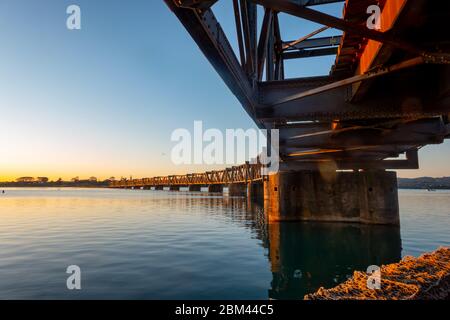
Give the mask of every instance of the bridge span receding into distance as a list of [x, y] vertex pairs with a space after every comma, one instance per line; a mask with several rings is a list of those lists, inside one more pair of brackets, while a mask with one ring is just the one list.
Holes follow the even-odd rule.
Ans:
[[210, 171], [202, 173], [197, 173], [182, 175], [177, 175], [137, 179], [124, 179], [111, 182], [110, 187], [115, 188], [138, 189], [149, 190], [147, 189], [162, 190], [166, 188], [172, 191], [179, 191], [180, 188], [187, 187], [189, 191], [201, 191], [202, 186], [208, 188], [208, 192], [223, 192], [224, 186], [228, 187], [228, 192], [230, 196], [245, 196], [249, 195], [250, 198], [257, 198], [258, 190], [261, 195], [261, 187], [264, 177], [262, 174], [262, 167], [261, 163], [251, 164], [248, 162], [243, 165], [235, 166], [221, 170]]
[[[251, 118], [262, 129], [278, 129], [280, 138], [280, 172], [260, 179], [254, 183], [263, 185], [264, 206], [272, 220], [315, 220], [399, 224], [396, 173], [388, 169], [419, 169], [418, 149], [430, 144], [439, 144], [450, 136], [450, 42], [447, 24], [450, 17], [449, 3], [442, 1], [406, 0], [164, 0]], [[290, 62], [296, 59], [306, 59], [323, 56], [335, 56], [328, 75], [288, 78]], [[321, 25], [319, 29], [293, 40], [283, 36], [282, 19], [286, 15]], [[215, 5], [231, 11], [235, 19], [235, 34], [227, 35], [214, 14]], [[379, 29], [368, 28], [366, 22], [369, 16], [366, 8], [376, 4], [381, 12]], [[343, 3], [342, 17], [332, 16], [321, 11], [322, 5]], [[170, 185], [176, 186], [174, 177], [160, 178]], [[337, 32], [330, 36], [320, 36], [325, 30]], [[188, 180], [187, 175], [182, 184], [196, 185]], [[227, 185], [227, 181], [210, 185]], [[242, 181], [230, 184], [243, 185]]]

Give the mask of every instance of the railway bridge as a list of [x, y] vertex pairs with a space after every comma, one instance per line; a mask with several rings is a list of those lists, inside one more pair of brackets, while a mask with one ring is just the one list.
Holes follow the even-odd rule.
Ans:
[[163, 190], [166, 188], [172, 191], [178, 191], [182, 188], [188, 188], [188, 191], [201, 191], [202, 186], [207, 188], [208, 192], [223, 192], [225, 187], [227, 187], [229, 196], [248, 196], [256, 200], [263, 195], [262, 190], [262, 185], [264, 178], [261, 171], [262, 165], [259, 163], [253, 165], [248, 162], [243, 165], [235, 166], [221, 170], [198, 173], [138, 179], [124, 179], [117, 181], [113, 181], [110, 186], [113, 188], [145, 189]]
[[[271, 220], [300, 220], [345, 221], [390, 224], [399, 224], [396, 172], [388, 170], [419, 169], [418, 150], [427, 145], [441, 143], [450, 136], [450, 42], [447, 24], [450, 17], [450, 4], [446, 1], [402, 0], [165, 0], [168, 7], [173, 12], [248, 114], [260, 129], [279, 129], [281, 162], [279, 173], [255, 179], [254, 183], [263, 185], [264, 206]], [[290, 77], [292, 61], [322, 56], [334, 56], [329, 74], [309, 77]], [[293, 39], [284, 37], [283, 20], [287, 15], [321, 26], [316, 30]], [[214, 13], [216, 6], [230, 10], [234, 16], [235, 32], [231, 35], [225, 33]], [[368, 7], [374, 5], [379, 9], [378, 29], [368, 27]], [[186, 175], [179, 184], [175, 176], [162, 179], [169, 186], [187, 185], [194, 186], [194, 176]], [[343, 16], [337, 17], [324, 13], [323, 7], [333, 3], [341, 3]], [[228, 184], [226, 170], [221, 173], [221, 184]], [[155, 185], [156, 179], [149, 184], [135, 181], [138, 186]], [[249, 184], [247, 180], [240, 180], [235, 184]], [[334, 35], [321, 36], [325, 31]], [[212, 185], [220, 184], [203, 180]]]

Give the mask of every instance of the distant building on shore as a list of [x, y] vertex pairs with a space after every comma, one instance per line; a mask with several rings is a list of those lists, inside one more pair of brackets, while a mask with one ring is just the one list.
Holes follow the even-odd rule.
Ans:
[[21, 178], [17, 178], [16, 181], [16, 182], [23, 183], [28, 183], [33, 182], [35, 181], [34, 177], [19, 177]]
[[49, 178], [47, 177], [37, 177], [37, 182], [40, 183], [47, 183], [49, 180]]
[[92, 176], [92, 177], [89, 178], [89, 181], [92, 182], [97, 182], [97, 178]]

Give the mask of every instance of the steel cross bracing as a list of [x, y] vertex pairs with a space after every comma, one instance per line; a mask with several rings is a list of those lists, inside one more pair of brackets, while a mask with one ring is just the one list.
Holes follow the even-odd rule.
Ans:
[[175, 175], [162, 177], [158, 177], [138, 179], [124, 179], [117, 181], [113, 181], [110, 186], [114, 188], [139, 187], [172, 186], [185, 186], [196, 185], [207, 186], [217, 184], [226, 185], [238, 183], [249, 183], [262, 180], [261, 169], [261, 164], [252, 164], [246, 163], [246, 164], [229, 168], [222, 170], [200, 173], [196, 173], [184, 175]]
[[[446, 24], [450, 15], [448, 1], [436, 2], [421, 0], [208, 0], [164, 0], [178, 18], [252, 119], [260, 128], [280, 130], [280, 154], [285, 168], [315, 168], [326, 162], [332, 162], [339, 168], [359, 169], [369, 166], [377, 168], [417, 167], [417, 160], [386, 160], [408, 152], [410, 156], [424, 145], [440, 143], [449, 136], [450, 91], [449, 40]], [[334, 54], [335, 60], [328, 76], [287, 79], [288, 70], [285, 61], [293, 59], [304, 59]], [[280, 21], [286, 14], [323, 25], [312, 33], [301, 35], [296, 39], [284, 39]], [[213, 13], [214, 7], [223, 1], [227, 2], [234, 15], [236, 48], [232, 47], [227, 36]], [[379, 4], [381, 11], [381, 30], [368, 29], [366, 25], [368, 5]], [[343, 2], [343, 16], [339, 18], [322, 13], [320, 4]], [[335, 30], [334, 36], [322, 36], [324, 30]]]

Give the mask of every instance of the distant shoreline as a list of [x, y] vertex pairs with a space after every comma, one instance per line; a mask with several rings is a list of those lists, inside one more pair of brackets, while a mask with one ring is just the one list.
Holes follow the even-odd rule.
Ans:
[[407, 190], [426, 190], [430, 189], [435, 190], [450, 190], [450, 187], [433, 187], [429, 188], [421, 187], [398, 187], [398, 189]]
[[42, 187], [49, 188], [55, 187], [58, 188], [67, 188], [71, 187], [82, 188], [104, 188], [109, 187], [109, 182], [79, 182], [81, 183], [73, 182], [59, 182], [37, 183], [33, 183], [11, 182], [4, 182], [0, 184], [0, 188], [44, 188]]

